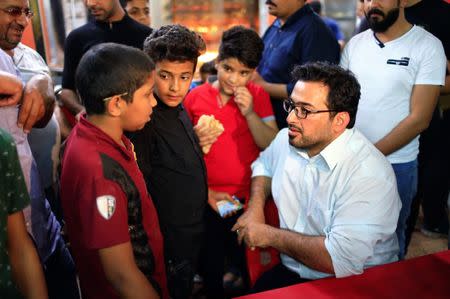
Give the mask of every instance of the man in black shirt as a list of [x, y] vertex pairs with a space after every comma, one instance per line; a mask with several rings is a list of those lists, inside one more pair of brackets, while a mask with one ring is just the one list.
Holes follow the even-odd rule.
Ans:
[[144, 50], [154, 61], [156, 66], [155, 95], [157, 102], [152, 119], [142, 130], [133, 134], [132, 138], [135, 148], [138, 163], [144, 175], [147, 186], [159, 216], [160, 226], [164, 239], [165, 255], [169, 288], [172, 299], [189, 298], [192, 292], [193, 278], [197, 267], [204, 236], [204, 213], [207, 203], [207, 190], [206, 171], [201, 150], [191, 122], [182, 104], [193, 77], [198, 57], [205, 48], [204, 41], [195, 33], [180, 25], [167, 25], [153, 32], [144, 43]]
[[[414, 201], [410, 218], [408, 220], [408, 227], [406, 235], [406, 242], [409, 243], [416, 221], [419, 209], [420, 201], [422, 201], [422, 208], [424, 216], [424, 223], [421, 231], [428, 236], [435, 237], [448, 233], [449, 225], [446, 210], [446, 204], [449, 190], [450, 176], [450, 137], [449, 133], [446, 129], [450, 120], [450, 112], [448, 109], [445, 113], [441, 113], [439, 104], [427, 129], [420, 135], [419, 162], [419, 182], [417, 195]], [[441, 87], [441, 96], [445, 95], [448, 96], [450, 92], [450, 64], [449, 60], [450, 56], [450, 4], [442, 0], [410, 0], [408, 6], [405, 10], [405, 16], [409, 22], [421, 26], [438, 38], [442, 42], [447, 58], [447, 70], [445, 86]]]
[[150, 35], [152, 29], [137, 22], [129, 17], [126, 13], [118, 0], [104, 0], [102, 1], [85, 1], [87, 7], [93, 18], [90, 22], [72, 31], [68, 36], [65, 42], [64, 57], [64, 67], [62, 81], [62, 89], [59, 95], [59, 98], [67, 109], [74, 115], [79, 114], [85, 110], [77, 97], [74, 77], [79, 62], [84, 53], [88, 51], [93, 46], [101, 43], [112, 42], [126, 45], [142, 49], [145, 38]]

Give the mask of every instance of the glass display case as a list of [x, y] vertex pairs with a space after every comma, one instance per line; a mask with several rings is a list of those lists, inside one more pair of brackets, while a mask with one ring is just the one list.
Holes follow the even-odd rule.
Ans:
[[[207, 53], [200, 58], [200, 63], [208, 61], [216, 56], [222, 33], [229, 28], [236, 25], [242, 25], [253, 29], [259, 32], [259, 1], [255, 0], [205, 0], [201, 1], [195, 0], [167, 0], [152, 4], [152, 26], [156, 28], [164, 24], [177, 23], [181, 24], [202, 35], [207, 45]], [[155, 14], [156, 10], [160, 13]]]

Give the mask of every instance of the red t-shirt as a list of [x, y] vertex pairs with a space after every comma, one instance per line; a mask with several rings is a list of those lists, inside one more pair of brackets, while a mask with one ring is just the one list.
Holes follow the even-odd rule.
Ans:
[[148, 194], [144, 180], [136, 162], [130, 141], [124, 135], [122, 139], [127, 148], [118, 144], [97, 127], [82, 118], [72, 131], [67, 141], [62, 162], [61, 187], [61, 197], [68, 234], [80, 280], [83, 299], [118, 298], [118, 294], [107, 281], [101, 265], [98, 253], [98, 249], [106, 248], [131, 241], [129, 233], [128, 218], [128, 202], [129, 194], [133, 194], [141, 199], [142, 224], [147, 234], [148, 244], [151, 249], [154, 259], [155, 267], [152, 277], [161, 287], [163, 294], [163, 298], [168, 298], [163, 252], [163, 241], [156, 212], [151, 199]]
[[[235, 103], [232, 96], [223, 108], [220, 105], [220, 99], [219, 90], [215, 88], [208, 82], [190, 91], [183, 104], [194, 125], [197, 124], [199, 118], [204, 114], [212, 115], [222, 123], [224, 127], [224, 131], [212, 146], [210, 152], [204, 156], [207, 169], [208, 185], [212, 190], [226, 192], [240, 198], [244, 197], [248, 199], [249, 189], [251, 178], [251, 163], [259, 156], [260, 150], [254, 141], [246, 120]], [[246, 86], [253, 97], [253, 108], [257, 115], [264, 120], [267, 119], [274, 119], [274, 116], [269, 95], [259, 86], [250, 81]]]

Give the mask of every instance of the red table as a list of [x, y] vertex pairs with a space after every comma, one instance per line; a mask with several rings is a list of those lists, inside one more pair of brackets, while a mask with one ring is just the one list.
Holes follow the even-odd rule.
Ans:
[[379, 298], [450, 298], [450, 250], [389, 264], [379, 266], [368, 269], [362, 274], [339, 279], [335, 278], [328, 278], [251, 295], [239, 297], [239, 299], [265, 299], [284, 298], [282, 299], [301, 298]]

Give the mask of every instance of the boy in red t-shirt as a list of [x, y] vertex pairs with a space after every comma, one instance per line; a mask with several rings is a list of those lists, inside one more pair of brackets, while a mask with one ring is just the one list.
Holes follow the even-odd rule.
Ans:
[[[260, 151], [268, 146], [278, 131], [268, 94], [259, 86], [250, 81], [255, 70], [261, 58], [264, 45], [257, 33], [241, 26], [236, 26], [224, 32], [216, 62], [217, 78], [214, 82], [204, 84], [192, 90], [185, 98], [184, 107], [195, 125], [202, 115], [212, 115], [223, 124], [224, 132], [219, 136], [212, 130], [199, 124], [194, 128], [199, 138], [201, 146], [212, 145], [210, 152], [204, 155], [207, 169], [208, 187], [208, 201], [210, 208], [207, 214], [208, 245], [213, 247], [206, 250], [208, 256], [205, 278], [208, 296], [220, 298], [223, 294], [222, 277], [224, 272], [223, 268], [226, 245], [231, 245], [231, 255], [240, 269], [244, 264], [243, 258], [239, 259], [238, 256], [243, 256], [242, 250], [237, 250], [236, 236], [231, 233], [231, 228], [236, 220], [236, 216], [227, 217], [223, 220], [218, 213], [217, 202], [224, 200], [232, 202], [232, 196], [242, 199], [248, 198], [251, 179], [251, 172], [250, 165], [258, 156]], [[233, 280], [237, 277], [229, 277], [224, 280]]]
[[65, 219], [79, 277], [83, 298], [168, 298], [163, 252], [163, 242], [155, 209], [147, 191], [143, 177], [137, 165], [132, 144], [124, 135], [124, 131], [135, 131], [142, 128], [149, 120], [156, 102], [153, 94], [155, 65], [143, 51], [127, 46], [110, 43], [105, 43], [91, 48], [81, 59], [76, 75], [76, 86], [87, 113], [74, 128], [67, 139], [62, 161], [61, 186], [61, 196]]

